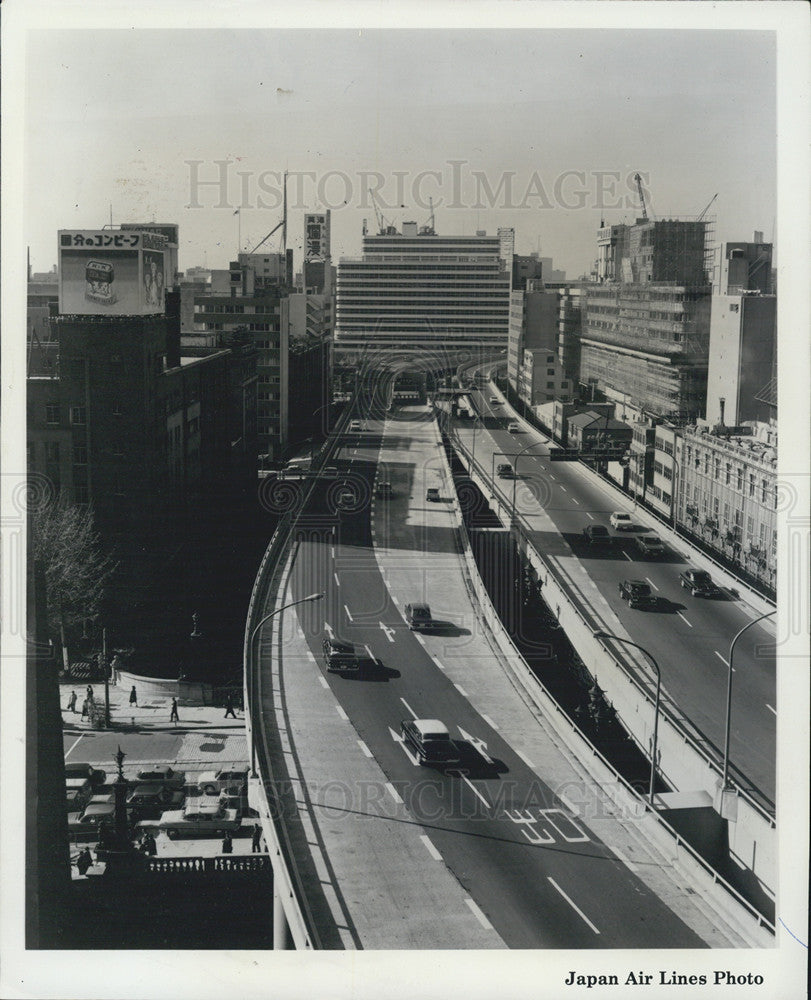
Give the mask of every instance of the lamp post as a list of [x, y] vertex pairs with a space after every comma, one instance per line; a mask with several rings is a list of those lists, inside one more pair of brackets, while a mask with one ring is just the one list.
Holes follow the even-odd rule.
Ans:
[[634, 647], [644, 654], [654, 668], [657, 677], [654, 714], [654, 722], [651, 752], [651, 765], [649, 789], [649, 803], [653, 807], [656, 770], [658, 735], [658, 726], [660, 705], [661, 683], [661, 674], [659, 666], [652, 654], [643, 647], [628, 639], [604, 631], [600, 630], [593, 632], [594, 637], [600, 639], [608, 639]]
[[544, 442], [532, 442], [519, 451], [514, 457], [513, 487], [512, 492], [511, 515], [511, 523], [515, 520], [516, 486], [518, 475], [518, 459], [526, 452], [532, 448], [537, 446], [541, 446]]
[[722, 780], [722, 791], [730, 787], [728, 778], [729, 766], [729, 755], [731, 712], [733, 661], [734, 648], [742, 634], [757, 623], [776, 614], [776, 609], [760, 616], [741, 628], [733, 638], [730, 645], [728, 659], [728, 676], [726, 704], [723, 769]]
[[[254, 686], [255, 682], [254, 651], [254, 642], [259, 632], [268, 621], [277, 615], [294, 606], [323, 599], [326, 594], [323, 592], [311, 594], [303, 598], [288, 603], [263, 617], [253, 630], [249, 643], [251, 678], [250, 705], [252, 730], [254, 725], [255, 709]], [[256, 778], [256, 741], [252, 731], [251, 748], [251, 777]]]

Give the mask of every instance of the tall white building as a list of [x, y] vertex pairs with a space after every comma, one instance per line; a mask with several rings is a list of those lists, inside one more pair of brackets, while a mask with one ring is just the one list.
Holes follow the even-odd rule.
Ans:
[[406, 222], [399, 233], [391, 227], [378, 235], [364, 235], [362, 258], [342, 258], [338, 265], [335, 328], [335, 351], [348, 360], [372, 354], [417, 353], [479, 349], [506, 349], [508, 335], [511, 281], [509, 268], [501, 253], [506, 244], [504, 230], [497, 236], [440, 236], [430, 228]]

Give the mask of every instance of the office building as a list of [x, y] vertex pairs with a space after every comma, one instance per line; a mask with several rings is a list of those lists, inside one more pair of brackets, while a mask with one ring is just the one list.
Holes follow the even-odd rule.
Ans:
[[508, 243], [507, 234], [500, 231], [499, 236], [440, 236], [429, 227], [406, 221], [400, 233], [390, 226], [377, 235], [364, 234], [361, 258], [342, 258], [338, 266], [335, 326], [335, 349], [343, 360], [358, 361], [363, 358], [432, 353], [442, 356], [480, 350], [507, 348], [510, 304], [511, 267], [501, 255]]
[[762, 232], [755, 231], [753, 242], [732, 242], [723, 244], [721, 254], [721, 263], [718, 282], [714, 290], [719, 294], [726, 295], [749, 291], [757, 291], [764, 295], [775, 294], [772, 260], [773, 256], [773, 244], [764, 242]]

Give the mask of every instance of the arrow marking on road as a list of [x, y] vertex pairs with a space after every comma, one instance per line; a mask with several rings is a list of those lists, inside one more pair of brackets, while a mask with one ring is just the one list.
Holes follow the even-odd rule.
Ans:
[[596, 934], [600, 934], [599, 930], [585, 915], [576, 905], [566, 893], [562, 890], [551, 876], [547, 876], [548, 880], [558, 892], [569, 904], [592, 930]]
[[463, 739], [475, 747], [480, 756], [489, 764], [493, 764], [493, 760], [487, 753], [487, 744], [482, 740], [475, 737], [468, 733], [460, 727], [457, 727]]
[[419, 766], [419, 760], [414, 756], [406, 745], [402, 736], [394, 731], [391, 727], [388, 727], [392, 739], [399, 744], [410, 761], [415, 766]]
[[394, 643], [394, 629], [387, 626], [383, 623], [379, 621], [379, 626], [382, 631], [384, 631], [389, 642]]
[[328, 622], [324, 622], [324, 627], [331, 639], [332, 637], [333, 639], [334, 635], [333, 630], [331, 626]]
[[351, 622], [355, 621], [354, 620], [346, 604], [344, 604], [344, 609], [348, 619]]
[[403, 704], [414, 720], [418, 717], [406, 700], [402, 697], [400, 697], [400, 700]]

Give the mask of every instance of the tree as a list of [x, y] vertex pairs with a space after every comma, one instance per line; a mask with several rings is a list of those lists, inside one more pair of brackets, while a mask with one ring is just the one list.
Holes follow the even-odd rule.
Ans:
[[44, 567], [46, 585], [48, 626], [50, 631], [59, 632], [65, 671], [69, 666], [66, 632], [72, 625], [98, 616], [107, 584], [118, 566], [110, 555], [103, 552], [90, 508], [73, 504], [59, 498], [30, 513], [29, 519], [29, 566], [39, 559]]

